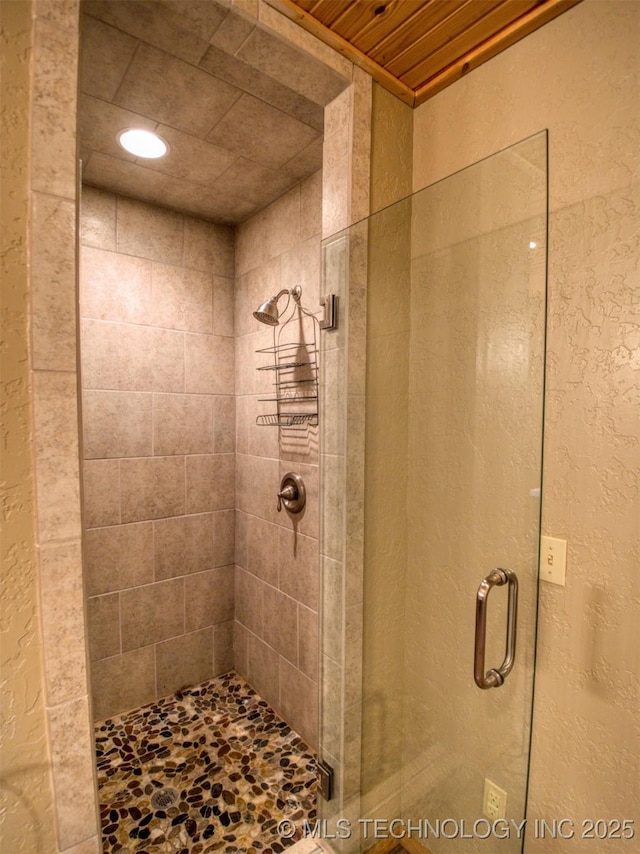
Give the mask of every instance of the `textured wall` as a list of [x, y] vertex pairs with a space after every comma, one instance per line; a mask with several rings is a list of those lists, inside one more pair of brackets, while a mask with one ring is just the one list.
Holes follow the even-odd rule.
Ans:
[[3, 149], [2, 178], [2, 248], [0, 252], [2, 287], [2, 443], [0, 447], [2, 474], [2, 555], [1, 604], [2, 688], [0, 805], [0, 846], [4, 851], [20, 852], [51, 851], [55, 846], [53, 807], [45, 717], [42, 637], [39, 615], [35, 537], [34, 489], [31, 451], [32, 427], [28, 325], [28, 202], [29, 182], [28, 113], [23, 106], [29, 103], [31, 40], [31, 3], [2, 4], [0, 11], [2, 30], [2, 127]]
[[[273, 329], [258, 322], [252, 315], [259, 305], [282, 288], [302, 287], [302, 304], [317, 312], [319, 303], [321, 202], [321, 173], [314, 174], [237, 229], [236, 252], [236, 309], [235, 313], [237, 421], [237, 511], [235, 668], [314, 746], [318, 738], [318, 601], [319, 593], [318, 548], [318, 427], [299, 430], [255, 425], [257, 415], [275, 412], [274, 404], [259, 400], [274, 396], [273, 372], [256, 370], [270, 363], [270, 355], [255, 351], [273, 345]], [[282, 475], [290, 469], [301, 474], [307, 490], [307, 506], [299, 517], [276, 511], [276, 497]], [[310, 321], [304, 321], [303, 340], [311, 340]]]
[[94, 718], [100, 720], [227, 671], [233, 667], [232, 643], [235, 479], [235, 426], [233, 316], [233, 230], [85, 186], [81, 206], [81, 286], [80, 291], [85, 553], [88, 627]]
[[[530, 818], [636, 818], [640, 796], [639, 669], [640, 594], [638, 570], [639, 466], [638, 371], [639, 329], [634, 310], [638, 290], [639, 150], [638, 43], [640, 39], [640, 10], [635, 3], [585, 1], [435, 97], [414, 112], [414, 189], [418, 189], [543, 128], [549, 127], [550, 216], [548, 358], [543, 521], [544, 532], [568, 539], [567, 587], [541, 585], [539, 636], [529, 811]], [[579, 850], [580, 844], [528, 837], [527, 851]], [[620, 842], [596, 842], [599, 851], [618, 850]]]
[[[41, 688], [45, 703], [50, 754], [47, 775], [53, 784], [54, 804], [53, 816], [42, 802], [43, 814], [32, 811], [27, 821], [44, 836], [40, 841], [27, 834], [20, 844], [35, 845], [35, 850], [51, 850], [49, 835], [55, 831], [58, 851], [88, 854], [98, 851], [97, 816], [87, 681], [82, 582], [76, 354], [76, 312], [75, 213], [77, 180], [76, 127], [78, 4], [44, 2], [31, 6], [33, 31], [32, 84], [29, 100], [24, 91], [12, 90], [12, 95], [22, 99], [18, 110], [29, 119], [30, 236], [29, 253], [30, 292], [28, 298], [33, 419], [33, 438], [30, 449], [35, 463], [36, 512], [41, 626], [44, 652], [44, 682]], [[23, 4], [7, 4], [11, 16]], [[27, 430], [25, 413], [22, 432]], [[20, 168], [19, 158], [11, 162]]]

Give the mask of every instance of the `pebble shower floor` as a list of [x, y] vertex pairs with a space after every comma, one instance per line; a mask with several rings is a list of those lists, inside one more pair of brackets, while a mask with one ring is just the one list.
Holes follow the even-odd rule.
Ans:
[[296, 841], [282, 838], [277, 833], [277, 822], [287, 817], [302, 829], [304, 821], [315, 821], [315, 756], [307, 745], [246, 682], [232, 672], [130, 712], [96, 724], [96, 748], [103, 845], [105, 854], [136, 852], [143, 854], [192, 854], [216, 851], [243, 854], [277, 854]]

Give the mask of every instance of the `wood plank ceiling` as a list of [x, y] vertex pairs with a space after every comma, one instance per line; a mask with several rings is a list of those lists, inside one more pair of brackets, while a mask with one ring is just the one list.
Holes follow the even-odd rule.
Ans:
[[269, 3], [370, 73], [373, 78], [411, 106], [417, 106], [476, 67], [573, 6], [581, 0], [268, 0]]

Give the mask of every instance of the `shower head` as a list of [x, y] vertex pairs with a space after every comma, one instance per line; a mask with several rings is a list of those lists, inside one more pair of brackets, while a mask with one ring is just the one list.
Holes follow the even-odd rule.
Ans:
[[261, 304], [257, 310], [253, 312], [253, 316], [258, 320], [263, 323], [274, 326], [279, 324], [279, 313], [277, 304], [281, 296], [285, 294], [292, 296], [296, 303], [300, 304], [301, 292], [300, 286], [295, 286], [294, 288], [281, 290], [278, 294]]
[[279, 314], [277, 306], [277, 297], [272, 297], [272, 298], [260, 305], [258, 309], [253, 312], [253, 316], [259, 321], [268, 325], [279, 325]]

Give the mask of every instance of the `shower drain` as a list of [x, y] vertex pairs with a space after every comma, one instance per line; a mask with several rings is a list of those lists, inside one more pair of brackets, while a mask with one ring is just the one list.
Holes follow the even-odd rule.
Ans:
[[151, 798], [151, 805], [153, 809], [166, 809], [176, 804], [179, 798], [179, 792], [173, 788], [164, 788], [154, 792]]

